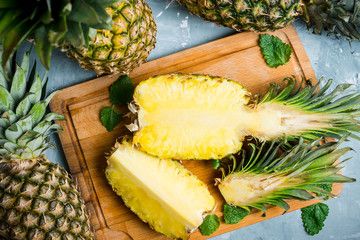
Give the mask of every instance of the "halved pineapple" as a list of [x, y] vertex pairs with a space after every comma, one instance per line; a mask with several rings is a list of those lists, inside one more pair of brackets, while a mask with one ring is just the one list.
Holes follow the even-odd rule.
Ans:
[[189, 233], [193, 231], [202, 223], [205, 216], [215, 208], [215, 200], [210, 194], [205, 184], [179, 163], [175, 161], [168, 160], [164, 160], [148, 155], [134, 148], [130, 142], [125, 140], [121, 143], [116, 143], [114, 151], [108, 159], [108, 165], [106, 171], [106, 176], [110, 184], [116, 193], [121, 196], [125, 204], [145, 222], [146, 222], [155, 230], [169, 237], [178, 239], [179, 238], [184, 239], [188, 238]]
[[133, 142], [142, 150], [148, 153], [162, 158], [179, 159], [211, 159], [222, 158], [229, 154], [235, 153], [241, 149], [244, 136], [251, 135], [265, 141], [281, 138], [293, 139], [300, 136], [307, 139], [313, 139], [321, 135], [330, 135], [337, 136], [360, 130], [359, 122], [356, 118], [359, 114], [359, 93], [350, 94], [342, 98], [336, 99], [338, 93], [348, 88], [346, 84], [340, 85], [332, 92], [328, 94], [325, 93], [331, 82], [320, 90], [315, 86], [307, 85], [301, 90], [295, 87], [295, 80], [288, 77], [286, 88], [281, 91], [278, 85], [272, 85], [269, 91], [262, 99], [259, 104], [249, 104], [250, 94], [237, 82], [224, 78], [198, 75], [171, 74], [151, 78], [140, 83], [135, 90], [134, 101], [137, 106], [138, 124], [139, 129], [135, 133]]

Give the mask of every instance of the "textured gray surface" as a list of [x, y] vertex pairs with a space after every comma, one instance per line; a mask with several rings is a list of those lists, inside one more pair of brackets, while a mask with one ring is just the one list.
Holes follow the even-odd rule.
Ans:
[[[261, 240], [319, 239], [323, 240], [328, 239], [360, 239], [360, 183], [347, 184], [339, 198], [327, 201], [330, 207], [330, 213], [323, 231], [315, 237], [307, 236], [302, 227], [299, 210], [280, 217], [213, 238], [217, 240], [223, 239], [232, 240]], [[231, 30], [206, 22], [190, 14], [175, 1], [165, 0], [149, 0], [158, 27], [157, 45], [148, 60], [154, 59], [219, 38], [232, 34]], [[360, 42], [348, 43], [348, 41], [310, 34], [301, 22], [296, 22], [296, 27], [318, 77], [333, 78], [338, 82], [350, 82], [355, 84], [360, 91]], [[52, 68], [49, 74], [50, 80], [48, 84], [49, 91], [59, 89], [94, 78], [96, 76], [91, 72], [82, 70], [74, 61], [68, 59], [61, 52], [55, 52], [52, 61]], [[347, 142], [355, 151], [348, 155], [354, 158], [346, 164], [345, 173], [350, 176], [360, 179], [360, 158], [358, 152], [360, 148], [360, 144], [353, 141]], [[47, 152], [49, 158], [66, 166], [59, 141], [54, 139], [56, 147]]]

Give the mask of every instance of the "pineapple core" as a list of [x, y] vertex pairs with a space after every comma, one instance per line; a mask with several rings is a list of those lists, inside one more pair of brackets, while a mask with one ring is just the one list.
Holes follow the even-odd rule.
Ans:
[[254, 203], [261, 201], [261, 199], [271, 195], [275, 191], [281, 190], [300, 182], [300, 180], [296, 178], [289, 179], [283, 176], [274, 176], [270, 174], [259, 174], [236, 172], [238, 173], [233, 173], [224, 178], [218, 186], [221, 193], [227, 203], [237, 206], [248, 206]]
[[120, 144], [116, 144], [114, 153], [108, 158], [108, 166], [106, 170], [106, 175], [109, 182], [116, 193], [121, 196], [125, 204], [145, 222], [147, 222], [152, 228], [168, 237], [186, 239], [189, 233], [195, 230], [202, 222], [205, 215], [213, 210], [215, 206], [215, 200], [210, 194], [205, 184], [179, 163], [175, 161], [159, 159], [137, 150], [129, 143], [125, 141]]
[[134, 135], [134, 143], [147, 153], [163, 158], [179, 159], [183, 160], [192, 159], [218, 159], [237, 152], [241, 149], [244, 136], [251, 135], [264, 140], [269, 140], [281, 137], [285, 135], [295, 135], [314, 128], [318, 129], [328, 126], [328, 119], [320, 114], [308, 113], [280, 103], [264, 103], [253, 108], [249, 106], [249, 94], [241, 85], [234, 81], [222, 78], [198, 75], [191, 75], [174, 74], [154, 77], [140, 83], [135, 90], [134, 100], [138, 107], [137, 113], [138, 117], [139, 130]]

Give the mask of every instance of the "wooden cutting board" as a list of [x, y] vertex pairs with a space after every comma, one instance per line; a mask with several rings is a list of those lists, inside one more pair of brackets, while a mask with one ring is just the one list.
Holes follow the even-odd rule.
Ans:
[[[107, 132], [99, 120], [99, 110], [103, 107], [109, 105], [108, 88], [118, 77], [117, 75], [103, 77], [61, 90], [56, 95], [50, 105], [53, 112], [61, 113], [66, 117], [66, 121], [58, 122], [65, 129], [59, 134], [62, 144], [72, 175], [76, 180], [81, 191], [91, 218], [91, 223], [98, 239], [121, 240], [125, 239], [146, 240], [158, 240], [166, 238], [152, 230], [125, 206], [120, 198], [112, 191], [105, 178], [104, 171], [106, 164], [104, 153], [109, 152], [117, 137], [129, 133], [122, 124], [111, 132]], [[289, 63], [276, 69], [268, 67], [263, 60], [258, 45], [258, 33], [240, 33], [165, 57], [146, 63], [133, 71], [130, 75], [136, 83], [154, 75], [176, 72], [189, 73], [201, 73], [222, 76], [238, 81], [253, 93], [265, 92], [271, 82], [281, 82], [284, 77], [294, 75], [299, 81], [303, 77], [315, 79], [314, 73], [308, 58], [297, 34], [293, 26], [273, 33], [291, 45], [293, 52]], [[214, 185], [215, 174], [207, 161], [183, 161], [184, 165], [206, 183], [217, 202], [217, 212], [219, 216], [223, 200], [221, 196]], [[265, 218], [259, 211], [248, 216], [238, 224], [232, 225], [222, 224], [220, 228], [213, 236], [233, 230], [283, 214], [283, 210], [273, 207], [268, 210]], [[302, 201], [290, 200], [291, 211], [313, 204], [317, 201]], [[207, 239], [198, 232], [191, 234], [191, 239]], [[339, 193], [341, 186], [337, 185], [334, 190], [335, 195]]]

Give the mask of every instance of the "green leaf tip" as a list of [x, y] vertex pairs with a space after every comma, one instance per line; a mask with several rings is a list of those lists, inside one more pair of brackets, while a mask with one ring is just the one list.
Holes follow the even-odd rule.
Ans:
[[134, 91], [134, 85], [131, 79], [131, 78], [126, 75], [121, 75], [110, 87], [109, 92], [110, 96], [110, 100], [112, 104], [126, 104], [130, 102], [132, 100]]
[[240, 207], [234, 206], [228, 204], [224, 204], [223, 208], [224, 220], [226, 224], [235, 224], [239, 222], [250, 213], [249, 211], [245, 209]]
[[115, 1], [73, 0], [66, 0], [56, 1], [56, 5], [47, 0], [10, 1], [4, 0], [0, 2], [1, 15], [0, 24], [0, 39], [3, 48], [2, 57], [2, 66], [5, 66], [13, 54], [21, 44], [28, 39], [34, 39], [35, 50], [38, 55], [40, 60], [45, 67], [49, 69], [52, 51], [55, 47], [66, 46], [70, 45], [76, 48], [87, 46], [90, 40], [89, 33], [89, 28], [104, 29], [110, 29], [112, 25], [112, 19], [106, 11], [106, 8], [111, 5]]
[[259, 45], [263, 56], [268, 66], [275, 68], [282, 65], [286, 64], [290, 59], [291, 54], [292, 50], [289, 44], [284, 43], [281, 39], [275, 36], [267, 34], [260, 34], [259, 39]]
[[301, 209], [301, 216], [304, 228], [306, 232], [310, 235], [315, 235], [319, 233], [323, 228], [324, 227], [324, 223], [329, 213], [329, 208], [326, 204], [322, 203], [318, 203]]
[[214, 214], [212, 214], [206, 216], [203, 222], [199, 227], [199, 229], [202, 235], [208, 236], [215, 232], [219, 227], [220, 225], [220, 220], [218, 216]]
[[102, 124], [109, 132], [111, 131], [121, 122], [122, 118], [122, 114], [113, 106], [111, 107], [105, 107], [101, 109], [100, 114], [100, 119]]

